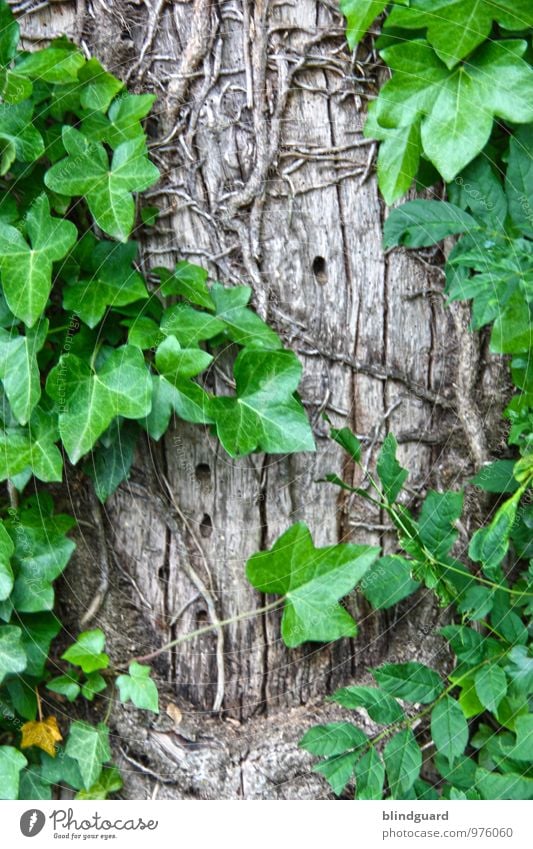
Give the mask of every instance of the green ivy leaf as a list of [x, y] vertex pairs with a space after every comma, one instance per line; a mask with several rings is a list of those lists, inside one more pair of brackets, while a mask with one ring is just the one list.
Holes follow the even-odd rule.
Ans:
[[168, 382], [177, 387], [181, 385], [183, 381], [198, 375], [212, 363], [213, 357], [208, 353], [198, 348], [182, 348], [176, 337], [168, 336], [157, 348], [155, 362], [159, 373], [166, 378]]
[[527, 41], [509, 40], [488, 42], [478, 48], [468, 61], [451, 70], [442, 62], [427, 43], [420, 40], [394, 45], [381, 51], [381, 55], [394, 72], [392, 78], [381, 90], [375, 113], [376, 120], [381, 126], [393, 128], [409, 125], [421, 119], [421, 136], [424, 153], [446, 180], [451, 181], [482, 150], [489, 138], [495, 116], [516, 123], [527, 123], [533, 120], [533, 71], [522, 58], [527, 46]]
[[58, 747], [56, 757], [52, 757], [44, 752], [40, 752], [41, 762], [41, 775], [44, 781], [53, 784], [69, 785], [77, 790], [83, 786], [83, 781], [80, 772], [77, 761], [67, 755], [64, 749]]
[[25, 55], [16, 65], [17, 74], [39, 81], [63, 85], [69, 82], [77, 82], [78, 72], [85, 63], [85, 58], [81, 53], [74, 49], [72, 44], [67, 46], [51, 46]]
[[85, 467], [85, 472], [93, 480], [96, 494], [102, 505], [114, 493], [120, 484], [128, 477], [133, 461], [135, 447], [139, 431], [138, 426], [133, 422], [121, 422], [117, 420], [111, 424], [107, 432], [108, 439], [105, 444], [99, 444], [91, 453], [90, 458]]
[[106, 689], [107, 683], [104, 677], [98, 672], [92, 672], [87, 677], [81, 688], [81, 692], [84, 698], [88, 701], [92, 701], [96, 695]]
[[137, 243], [131, 241], [124, 244], [118, 244], [107, 241], [100, 241], [93, 245], [91, 252], [84, 265], [81, 279], [65, 287], [63, 301], [64, 309], [75, 311], [90, 328], [95, 327], [104, 315], [108, 307], [115, 309], [148, 298], [148, 292], [142, 276], [132, 266], [137, 254]]
[[[8, 694], [11, 706], [18, 716], [28, 721], [35, 721], [38, 712], [36, 695], [33, 688], [34, 684], [30, 679], [27, 665], [23, 675], [9, 676], [4, 684], [7, 695]], [[25, 651], [27, 643], [23, 640], [23, 644]], [[3, 717], [10, 718], [12, 717], [7, 717], [5, 713]]]
[[0, 64], [4, 66], [9, 64], [15, 56], [20, 37], [20, 28], [7, 2], [0, 3]]
[[8, 598], [12, 590], [14, 582], [13, 570], [10, 562], [14, 551], [14, 546], [12, 541], [3, 524], [0, 522], [0, 602]]
[[89, 138], [107, 143], [114, 149], [124, 142], [130, 140], [144, 137], [144, 132], [141, 121], [150, 111], [157, 96], [150, 94], [136, 95], [122, 92], [111, 104], [107, 118], [100, 113], [91, 113], [85, 117], [82, 123], [83, 132]]
[[432, 245], [448, 236], [475, 230], [478, 226], [477, 222], [470, 215], [460, 208], [444, 201], [416, 200], [405, 203], [396, 209], [392, 210], [386, 220], [384, 227], [384, 245], [385, 249], [400, 245], [410, 248], [418, 248]]
[[62, 259], [68, 252], [74, 243], [77, 235], [76, 227], [71, 222], [51, 217], [48, 197], [43, 194], [34, 201], [26, 217], [26, 228], [30, 244], [16, 228], [0, 222], [0, 271], [4, 293], [11, 311], [29, 327], [33, 326], [40, 318], [45, 308], [52, 286], [52, 270], [53, 262]]
[[109, 657], [103, 650], [105, 646], [105, 636], [101, 629], [94, 629], [94, 630], [82, 632], [74, 644], [73, 644], [63, 653], [62, 658], [81, 668], [84, 673], [88, 674], [97, 670], [104, 669], [109, 666]]
[[148, 227], [153, 227], [157, 222], [159, 215], [160, 211], [158, 207], [153, 205], [142, 206], [140, 213], [141, 215], [141, 221]]
[[365, 708], [371, 719], [378, 723], [388, 725], [403, 720], [405, 716], [404, 712], [398, 702], [387, 693], [374, 687], [364, 686], [349, 686], [338, 690], [327, 699], [338, 703], [347, 709]]
[[385, 664], [373, 670], [372, 674], [378, 684], [387, 692], [396, 697], [412, 702], [430, 703], [442, 692], [443, 683], [437, 672], [418, 662], [407, 662], [395, 664]]
[[256, 450], [261, 450], [271, 453], [290, 453], [298, 451], [313, 451], [315, 446], [308, 420], [303, 408], [294, 396], [301, 376], [301, 364], [291, 351], [264, 351], [243, 349], [237, 357], [233, 368], [237, 390], [237, 397], [218, 397], [211, 400], [209, 412], [215, 421], [217, 434], [223, 446], [231, 457], [244, 455]]
[[52, 796], [52, 790], [51, 785], [42, 778], [33, 766], [29, 766], [20, 773], [19, 799], [28, 800], [51, 800]]
[[384, 747], [383, 754], [388, 783], [392, 798], [400, 798], [410, 790], [419, 775], [422, 763], [422, 754], [411, 729], [406, 729], [394, 735]]
[[81, 687], [75, 678], [70, 675], [62, 675], [53, 679], [46, 684], [46, 688], [52, 692], [62, 695], [70, 702], [73, 702], [77, 698], [81, 691]]
[[166, 431], [173, 410], [178, 416], [186, 421], [201, 423], [214, 422], [210, 410], [210, 398], [204, 389], [190, 379], [204, 370], [213, 360], [212, 356], [198, 348], [182, 348], [174, 336], [169, 336], [157, 347], [155, 363], [160, 374], [158, 378], [154, 377], [153, 390], [152, 411], [146, 422], [146, 426], [151, 436], [157, 439]]
[[170, 271], [164, 268], [155, 268], [152, 272], [159, 277], [161, 284], [161, 292], [164, 296], [175, 295], [182, 296], [187, 300], [208, 310], [214, 310], [214, 303], [207, 285], [208, 272], [200, 266], [184, 261], [179, 261], [174, 270]]
[[114, 152], [111, 165], [104, 147], [99, 143], [89, 143], [80, 132], [70, 127], [64, 127], [62, 138], [68, 156], [54, 165], [45, 173], [45, 184], [49, 189], [65, 196], [84, 196], [95, 221], [104, 232], [123, 243], [127, 240], [134, 223], [134, 202], [131, 192], [144, 190], [158, 180], [159, 172], [147, 157], [144, 138], [134, 139], [120, 144]]
[[482, 705], [487, 709], [493, 712], [497, 710], [498, 706], [506, 694], [507, 690], [507, 682], [504, 670], [499, 666], [494, 663], [487, 663], [476, 672], [474, 679], [476, 693]]
[[211, 297], [215, 306], [215, 314], [218, 320], [223, 322], [224, 326], [223, 332], [231, 341], [248, 348], [254, 348], [270, 350], [276, 350], [282, 347], [279, 337], [258, 315], [250, 310], [247, 306], [252, 293], [250, 287], [243, 286], [226, 288], [219, 284], [214, 284], [210, 291]]
[[61, 454], [55, 443], [59, 438], [59, 434], [56, 414], [38, 407], [33, 411], [29, 426], [29, 465], [36, 477], [45, 482], [61, 480], [63, 462]]
[[530, 7], [522, 0], [517, 5], [509, 0], [499, 0], [498, 4], [489, 0], [448, 0], [437, 5], [431, 0], [417, 0], [408, 7], [395, 6], [387, 21], [387, 26], [418, 30], [427, 28], [427, 38], [441, 60], [450, 68], [454, 66], [487, 39], [491, 31], [493, 20], [512, 30], [518, 31], [533, 26], [533, 18]]
[[116, 94], [124, 87], [123, 83], [111, 74], [104, 70], [96, 58], [91, 58], [79, 69], [78, 79], [82, 86], [80, 99], [81, 105], [84, 109], [99, 112], [105, 112]]
[[287, 646], [293, 647], [308, 641], [325, 642], [356, 634], [356, 625], [349, 613], [338, 604], [339, 600], [352, 590], [364, 575], [379, 553], [379, 549], [366, 546], [344, 544], [315, 549], [308, 527], [303, 523], [297, 523], [282, 535], [269, 551], [262, 551], [255, 554], [247, 561], [246, 574], [252, 585], [262, 592], [282, 595], [286, 599], [281, 628], [282, 637]]
[[21, 425], [27, 424], [33, 410], [41, 398], [40, 373], [36, 355], [44, 345], [48, 328], [48, 322], [45, 318], [36, 326], [27, 332], [25, 336], [12, 334], [0, 329], [0, 376], [14, 416]]
[[22, 645], [22, 632], [20, 628], [10, 625], [2, 625], [0, 628], [0, 684], [7, 675], [23, 672], [26, 667], [27, 660], [25, 651]]
[[76, 795], [76, 800], [106, 800], [110, 794], [118, 792], [123, 786], [122, 778], [118, 769], [114, 766], [104, 766], [99, 778], [89, 790], [80, 790]]
[[0, 175], [5, 175], [16, 160], [23, 162], [32, 162], [39, 158], [44, 152], [44, 143], [41, 135], [33, 125], [32, 120], [33, 108], [30, 102], [18, 103], [14, 104], [0, 104]]
[[530, 200], [533, 196], [533, 128], [530, 124], [517, 129], [510, 138], [508, 166], [506, 174], [505, 187], [509, 205], [509, 210], [513, 223], [522, 232], [530, 238], [533, 238], [533, 218]]
[[38, 678], [43, 676], [52, 640], [57, 636], [62, 626], [57, 616], [51, 613], [36, 613], [32, 614], [18, 614], [18, 620], [22, 629], [22, 643], [27, 659], [27, 664], [25, 670], [25, 675]]
[[121, 324], [129, 328], [128, 335], [128, 344], [137, 347], [141, 350], [156, 349], [159, 344], [163, 341], [164, 335], [161, 331], [158, 324], [152, 319], [146, 316], [141, 315], [133, 319], [124, 319]]
[[18, 750], [11, 746], [0, 746], [0, 799], [5, 800], [14, 800], [18, 798], [20, 773], [27, 764], [27, 760]]
[[[17, 611], [25, 613], [34, 613], [53, 609], [54, 600], [53, 581], [62, 573], [68, 562], [75, 547], [75, 543], [64, 535], [73, 522], [69, 517], [56, 516], [48, 517], [37, 509], [22, 511], [13, 519], [6, 523], [6, 527], [15, 545], [13, 561], [16, 576], [12, 599]], [[63, 523], [63, 518], [69, 518], [69, 524]]]
[[439, 752], [452, 764], [459, 756], [463, 754], [469, 737], [468, 725], [460, 705], [455, 699], [445, 696], [435, 704], [431, 714], [431, 731], [433, 740]]
[[151, 408], [152, 382], [141, 351], [131, 346], [124, 346], [113, 351], [99, 370], [92, 370], [88, 364], [73, 354], [61, 357], [59, 363], [49, 374], [46, 386], [47, 392], [62, 408], [59, 417], [59, 431], [71, 462], [75, 463], [92, 448], [98, 438], [117, 416], [138, 419], [147, 416]]
[[132, 701], [137, 708], [148, 710], [158, 713], [159, 709], [157, 688], [150, 676], [151, 670], [149, 666], [142, 665], [134, 661], [129, 666], [129, 674], [124, 674], [117, 677], [116, 682], [119, 692], [121, 702]]
[[213, 315], [196, 309], [187, 304], [179, 303], [164, 311], [161, 322], [161, 332], [166, 335], [174, 335], [183, 346], [188, 347], [196, 346], [199, 342], [212, 339], [225, 331], [225, 324]]
[[366, 33], [369, 27], [372, 23], [384, 10], [387, 5], [387, 0], [340, 0], [340, 9], [346, 18], [347, 27], [346, 32], [347, 40], [350, 47], [353, 50]]
[[408, 476], [407, 470], [403, 469], [396, 459], [397, 442], [393, 434], [389, 432], [384, 441], [377, 460], [377, 472], [385, 493], [386, 498], [389, 504], [392, 504], [396, 499], [404, 483]]
[[111, 751], [109, 745], [109, 729], [101, 722], [95, 727], [83, 721], [75, 721], [71, 726], [70, 732], [65, 750], [66, 755], [77, 762], [82, 779], [84, 788], [88, 791], [99, 778], [103, 764], [111, 759]]
[[418, 121], [408, 126], [385, 130], [381, 127], [376, 131], [371, 131], [370, 127], [365, 126], [365, 135], [369, 135], [375, 138], [382, 138], [378, 155], [377, 169], [379, 188], [387, 205], [391, 205], [405, 194], [411, 186], [419, 168], [421, 148], [420, 127]]
[[153, 439], [158, 440], [167, 431], [173, 410], [183, 420], [196, 423], [213, 423], [213, 419], [210, 413], [210, 396], [197, 384], [191, 381], [180, 381], [177, 386], [170, 383], [162, 376], [152, 376], [153, 384], [152, 407], [150, 413], [145, 420], [141, 423]]

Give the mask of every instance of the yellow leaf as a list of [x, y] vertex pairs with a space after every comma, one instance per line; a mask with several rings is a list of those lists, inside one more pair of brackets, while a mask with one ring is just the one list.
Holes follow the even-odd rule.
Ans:
[[56, 754], [56, 743], [63, 739], [55, 716], [51, 716], [41, 721], [30, 721], [25, 723], [22, 727], [22, 737], [21, 748], [27, 748], [31, 746], [37, 746], [54, 758]]

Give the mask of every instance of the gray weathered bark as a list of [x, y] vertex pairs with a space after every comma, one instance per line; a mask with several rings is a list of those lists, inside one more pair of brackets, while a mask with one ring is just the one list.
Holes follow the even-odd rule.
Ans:
[[[199, 262], [226, 283], [252, 283], [256, 307], [300, 356], [305, 367], [301, 393], [313, 422], [317, 454], [230, 460], [206, 430], [177, 422], [161, 444], [142, 444], [130, 479], [106, 505], [101, 525], [105, 537], [81, 525], [78, 551], [63, 583], [62, 603], [73, 633], [98, 590], [107, 547], [109, 590], [93, 623], [105, 628], [114, 658], [143, 654], [215, 617], [227, 618], [265, 603], [244, 579], [244, 564], [252, 552], [271, 544], [293, 520], [306, 520], [318, 546], [347, 539], [394, 546], [384, 517], [317, 480], [329, 471], [355, 477], [354, 470], [326, 438], [322, 412], [366, 437], [366, 459], [372, 463], [384, 435], [391, 429], [399, 437], [401, 460], [410, 470], [409, 492], [414, 501], [431, 485], [456, 486], [484, 456], [478, 422], [493, 409], [497, 372], [464, 333], [464, 314], [456, 312], [454, 321], [444, 306], [438, 254], [382, 253], [381, 234], [384, 212], [373, 173], [374, 145], [361, 136], [366, 101], [376, 93], [376, 60], [369, 42], [352, 58], [346, 49], [336, 3], [325, 0], [145, 0], [87, 0], [46, 4], [19, 4], [24, 33], [32, 41], [65, 32], [137, 90], [154, 90], [159, 97], [149, 127], [154, 157], [164, 176], [148, 196], [163, 209], [157, 231], [141, 236], [145, 266], [171, 265], [180, 257]], [[125, 798], [316, 798], [328, 796], [323, 781], [310, 771], [311, 758], [296, 748], [301, 732], [320, 717], [337, 715], [323, 707], [323, 696], [342, 683], [363, 679], [367, 666], [384, 657], [434, 657], [443, 647], [430, 633], [440, 614], [423, 592], [391, 614], [378, 615], [354, 598], [361, 630], [357, 640], [287, 651], [280, 642], [278, 613], [251, 619], [188, 643], [154, 661], [162, 695], [162, 717], [157, 720], [117, 706], [112, 713], [115, 753], [125, 775]], [[71, 478], [70, 508], [98, 527], [100, 520], [79, 480]], [[480, 379], [465, 380], [465, 367]]]

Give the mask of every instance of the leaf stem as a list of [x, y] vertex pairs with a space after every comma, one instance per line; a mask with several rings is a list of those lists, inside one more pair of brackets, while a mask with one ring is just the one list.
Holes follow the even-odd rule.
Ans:
[[37, 684], [35, 687], [35, 693], [37, 702], [37, 706], [39, 719], [40, 722], [43, 722], [43, 718], [42, 705], [40, 696]]
[[253, 611], [247, 611], [243, 613], [225, 620], [216, 621], [193, 631], [183, 635], [148, 654], [132, 658], [139, 663], [150, 660], [171, 649], [194, 638], [219, 628], [245, 620], [278, 608], [285, 602], [285, 596], [279, 599]]

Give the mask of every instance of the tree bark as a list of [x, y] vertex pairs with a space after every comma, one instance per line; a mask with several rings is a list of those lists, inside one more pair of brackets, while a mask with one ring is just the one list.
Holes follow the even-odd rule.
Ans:
[[[73, 635], [96, 595], [108, 585], [104, 601], [90, 625], [105, 629], [111, 656], [121, 659], [143, 654], [216, 618], [223, 620], [266, 603], [246, 582], [244, 567], [250, 554], [270, 544], [295, 520], [307, 521], [317, 546], [349, 540], [395, 548], [385, 517], [318, 479], [333, 471], [355, 481], [355, 471], [329, 439], [323, 414], [365, 436], [365, 462], [372, 464], [388, 430], [398, 436], [401, 462], [410, 470], [409, 491], [414, 506], [429, 486], [458, 486], [487, 453], [478, 425], [494, 408], [499, 366], [467, 335], [463, 312], [452, 317], [444, 305], [439, 253], [382, 252], [382, 228], [385, 211], [374, 180], [375, 145], [361, 136], [366, 102], [376, 94], [379, 69], [370, 39], [352, 57], [346, 47], [336, 3], [325, 0], [150, 0], [91, 0], [45, 5], [38, 1], [16, 5], [28, 45], [64, 32], [137, 91], [153, 91], [159, 96], [148, 125], [152, 154], [162, 173], [161, 182], [145, 196], [162, 210], [156, 229], [139, 233], [145, 267], [171, 266], [181, 257], [204, 265], [222, 282], [252, 284], [256, 309], [298, 354], [305, 369], [300, 393], [313, 423], [317, 452], [287, 457], [257, 455], [232, 462], [207, 430], [177, 421], [161, 444], [142, 442], [131, 477], [100, 512], [77, 471], [70, 470], [65, 505], [92, 526], [80, 525], [77, 552], [60, 589], [62, 607]], [[125, 798], [327, 798], [327, 785], [309, 769], [313, 760], [296, 746], [303, 731], [321, 718], [341, 715], [322, 701], [338, 685], [367, 679], [367, 667], [386, 657], [445, 663], [441, 641], [431, 633], [442, 615], [423, 591], [391, 613], [376, 614], [358, 597], [349, 602], [360, 623], [358, 639], [288, 651], [281, 643], [278, 612], [248, 619], [180, 646], [154, 660], [163, 711], [158, 719], [116, 704], [112, 712], [115, 756], [125, 775]], [[466, 367], [476, 379], [464, 380]]]

